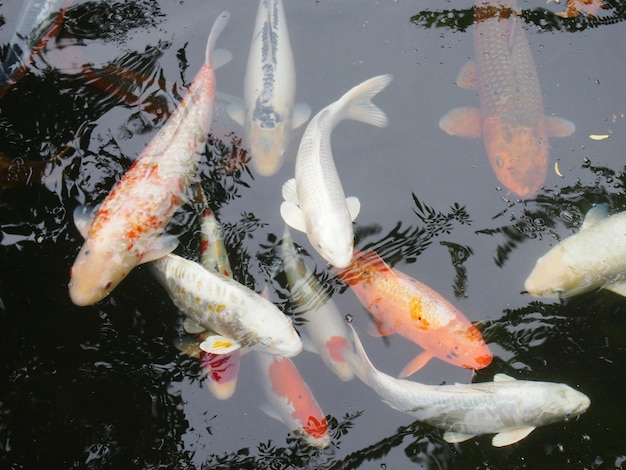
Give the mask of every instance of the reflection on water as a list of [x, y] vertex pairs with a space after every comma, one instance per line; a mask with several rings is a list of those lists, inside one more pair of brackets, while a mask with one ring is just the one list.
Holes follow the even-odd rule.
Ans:
[[[0, 100], [0, 301], [0, 468], [200, 468], [384, 468], [400, 468], [407, 460], [426, 468], [618, 468], [626, 462], [623, 433], [626, 351], [626, 308], [622, 298], [609, 292], [594, 292], [562, 302], [541, 302], [524, 295], [517, 299], [523, 306], [489, 305], [494, 314], [478, 325], [487, 343], [500, 349], [491, 366], [476, 373], [475, 381], [488, 381], [500, 370], [524, 379], [563, 381], [591, 396], [592, 406], [580, 419], [536, 430], [528, 440], [507, 449], [492, 449], [489, 436], [453, 447], [442, 440], [439, 432], [389, 410], [361, 384], [342, 384], [306, 376], [313, 390], [328, 400], [331, 447], [322, 451], [309, 448], [277, 423], [262, 421], [267, 433], [250, 442], [240, 440], [247, 417], [241, 414], [227, 426], [192, 427], [188, 413], [203, 414], [206, 423], [224, 411], [206, 396], [201, 412], [191, 408], [181, 391], [203, 379], [198, 364], [175, 349], [183, 321], [165, 293], [141, 266], [107, 302], [81, 309], [74, 308], [67, 294], [68, 269], [81, 240], [70, 219], [77, 204], [99, 204], [174, 108], [198, 62], [187, 61], [188, 48], [165, 33], [134, 49], [126, 44], [134, 35], [166, 28], [165, 6], [148, 0], [135, 2], [78, 2], [68, 10], [62, 29], [48, 48], [87, 50], [90, 43], [117, 44], [115, 54], [100, 62], [85, 58], [78, 68], [63, 69], [53, 65], [44, 49], [36, 65]], [[498, 209], [479, 207], [473, 195], [466, 200], [435, 200], [427, 194], [409, 187], [401, 203], [410, 216], [389, 223], [359, 217], [355, 229], [358, 249], [377, 251], [391, 265], [420, 265], [435, 251], [439, 254], [438, 269], [451, 271], [451, 293], [459, 302], [467, 300], [469, 289], [516, 266], [525, 249], [548, 240], [552, 244], [577, 230], [587, 209], [594, 203], [607, 202], [611, 212], [626, 210], [626, 169], [586, 163], [575, 168], [577, 180], [557, 187], [543, 187], [532, 200], [507, 199]], [[225, 129], [223, 120], [214, 129], [199, 169], [199, 178], [221, 222], [235, 279], [259, 292], [272, 277], [272, 299], [300, 325], [299, 309], [289, 296], [285, 276], [279, 271], [282, 227], [270, 224], [268, 215], [253, 209], [226, 216], [230, 207], [260, 183], [248, 166], [240, 129]], [[598, 17], [562, 18], [542, 7], [523, 11], [523, 20], [545, 31], [579, 32], [624, 20], [626, 3], [610, 0]], [[423, 29], [442, 27], [463, 31], [471, 29], [473, 8], [462, 10], [428, 10], [403, 19]], [[198, 203], [191, 199], [167, 229], [181, 238], [181, 254], [193, 259], [198, 251]], [[304, 243], [300, 252], [332, 299], [344, 300], [344, 287]], [[254, 382], [248, 382], [224, 407], [256, 407]], [[350, 408], [344, 401], [344, 385], [369, 400], [367, 407]], [[208, 436], [206, 447], [189, 448], [183, 443], [187, 435]], [[370, 416], [386, 417], [374, 426], [365, 424]], [[526, 271], [510, 281], [522, 288]], [[168, 54], [177, 56], [175, 66], [163, 65]], [[485, 260], [484, 246], [489, 245], [495, 259]], [[217, 98], [223, 112], [230, 97]], [[213, 447], [214, 439], [231, 445]], [[390, 195], [389, 206], [399, 203]]]

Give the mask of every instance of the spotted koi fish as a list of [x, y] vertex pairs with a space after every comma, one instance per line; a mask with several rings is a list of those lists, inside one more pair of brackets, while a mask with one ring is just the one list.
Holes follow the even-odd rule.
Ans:
[[423, 347], [425, 351], [419, 355], [401, 371], [400, 377], [407, 377], [422, 368], [431, 358], [436, 357], [453, 365], [476, 370], [486, 366], [492, 361], [492, 355], [477, 328], [458, 310], [438, 293], [424, 284], [390, 267], [374, 252], [363, 253], [355, 249], [352, 264], [343, 271], [335, 271], [340, 279], [347, 283], [367, 310], [372, 314], [375, 320], [378, 334], [382, 336], [397, 333]]
[[327, 421], [323, 412], [312, 394], [310, 389], [293, 363], [289, 358], [274, 358], [270, 356], [261, 354], [255, 354], [258, 361], [260, 375], [264, 390], [270, 405], [261, 409], [268, 415], [282, 422], [297, 435], [301, 437], [310, 445], [317, 448], [326, 448], [330, 442], [328, 431]]
[[230, 60], [230, 54], [225, 51], [214, 51], [215, 42], [227, 23], [230, 13], [224, 12], [216, 19], [208, 39], [205, 62], [193, 81], [181, 103], [100, 206], [85, 234], [86, 239], [72, 267], [69, 288], [70, 297], [75, 304], [81, 306], [90, 305], [103, 299], [121, 282], [136, 265], [156, 259], [172, 251], [178, 245], [175, 239], [160, 236], [164, 229], [180, 206], [193, 178], [209, 132], [214, 101], [215, 85], [214, 69]]

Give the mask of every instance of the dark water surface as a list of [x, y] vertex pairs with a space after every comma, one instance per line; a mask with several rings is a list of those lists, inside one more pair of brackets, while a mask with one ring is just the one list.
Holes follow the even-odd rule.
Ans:
[[[446, 444], [440, 433], [387, 406], [358, 379], [341, 383], [316, 356], [305, 351], [294, 360], [331, 423], [332, 443], [327, 450], [310, 449], [258, 408], [265, 399], [255, 378], [255, 361], [243, 356], [237, 392], [229, 401], [217, 401], [207, 390], [196, 361], [181, 354], [174, 344], [182, 333], [182, 317], [145, 267], [138, 267], [107, 299], [91, 307], [74, 307], [67, 294], [68, 271], [82, 243], [70, 217], [75, 206], [99, 204], [171, 112], [201, 64], [209, 29], [219, 12], [228, 8], [233, 15], [217, 46], [231, 50], [235, 59], [217, 72], [218, 90], [240, 97], [257, 2], [220, 0], [74, 2], [58, 35], [36, 59], [22, 79], [0, 100], [0, 300], [0, 468], [491, 468], [624, 468], [626, 464], [626, 300], [605, 290], [563, 301], [540, 301], [520, 292], [535, 261], [559, 240], [575, 232], [592, 203], [608, 202], [611, 213], [626, 210], [625, 121], [626, 34], [623, 3], [612, 0], [596, 21], [555, 17], [566, 5], [533, 0], [519, 3], [540, 79], [546, 112], [575, 121], [577, 130], [570, 138], [552, 139], [548, 178], [536, 197], [521, 201], [498, 185], [480, 140], [452, 138], [438, 128], [438, 119], [454, 106], [478, 106], [477, 95], [454, 86], [458, 70], [473, 55], [470, 1], [449, 2], [368, 1], [296, 1], [285, 5], [297, 70], [297, 100], [309, 103], [315, 113], [364, 79], [391, 72], [395, 81], [374, 100], [389, 116], [389, 127], [380, 129], [353, 122], [340, 123], [333, 136], [333, 151], [346, 194], [360, 197], [362, 208], [356, 224], [357, 247], [376, 249], [390, 264], [439, 291], [478, 325], [494, 354], [493, 364], [476, 374], [434, 360], [411, 378], [429, 384], [491, 380], [500, 371], [520, 379], [564, 382], [590, 396], [592, 406], [577, 420], [539, 428], [518, 444], [496, 450], [487, 435], [456, 445]], [[218, 102], [213, 137], [200, 164], [200, 178], [223, 227], [235, 278], [254, 289], [261, 291], [279, 258], [281, 184], [293, 175], [295, 143], [279, 173], [266, 179], [236, 161], [242, 130], [230, 122]], [[293, 239], [312, 254], [304, 259], [326, 283], [342, 313], [351, 315], [373, 363], [393, 376], [421, 349], [396, 334], [384, 340], [366, 335], [369, 319], [354, 295], [335, 282], [301, 233]], [[181, 238], [179, 253], [194, 260], [198, 249], [197, 207], [189, 203], [175, 217], [169, 230]], [[1, 2], [0, 45], [8, 44], [22, 2]], [[284, 296], [284, 277], [277, 276], [273, 298], [289, 314], [295, 308]], [[610, 134], [609, 140], [591, 140], [590, 134]], [[562, 178], [552, 169], [557, 160]]]

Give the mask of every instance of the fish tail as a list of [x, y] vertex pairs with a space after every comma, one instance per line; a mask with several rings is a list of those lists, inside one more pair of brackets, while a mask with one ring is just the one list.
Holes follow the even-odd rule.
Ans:
[[371, 78], [354, 87], [342, 96], [340, 100], [342, 103], [343, 114], [342, 118], [355, 120], [379, 127], [386, 127], [388, 120], [386, 114], [379, 108], [371, 102], [371, 99], [386, 87], [392, 81], [392, 75], [387, 74]]
[[216, 41], [225, 28], [230, 18], [230, 11], [224, 11], [218, 16], [213, 25], [208, 38], [205, 55], [205, 62], [215, 69], [231, 60], [232, 56], [229, 51], [220, 50], [219, 59], [218, 61], [214, 56], [215, 48]]
[[353, 326], [349, 324], [351, 330], [352, 340], [354, 351], [347, 348], [341, 350], [341, 353], [350, 367], [360, 380], [369, 385], [371, 381], [371, 377], [377, 372], [374, 366], [369, 359], [359, 338]]

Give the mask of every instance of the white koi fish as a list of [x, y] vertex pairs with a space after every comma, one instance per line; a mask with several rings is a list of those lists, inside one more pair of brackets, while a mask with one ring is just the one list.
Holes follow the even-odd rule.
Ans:
[[314, 249], [325, 259], [337, 268], [347, 267], [352, 259], [354, 238], [352, 224], [360, 209], [359, 200], [354, 197], [346, 198], [334, 162], [331, 147], [331, 134], [334, 128], [341, 120], [352, 119], [383, 128], [387, 123], [387, 118], [383, 111], [372, 103], [371, 99], [388, 85], [392, 79], [392, 75], [382, 75], [370, 79], [351, 89], [338, 100], [320, 111], [309, 123], [301, 140], [297, 155], [295, 167], [295, 178], [287, 181], [282, 187], [283, 202], [280, 209], [282, 218], [288, 225], [297, 230], [305, 232]]
[[347, 381], [353, 379], [353, 372], [341, 354], [341, 350], [349, 347], [348, 334], [344, 319], [335, 304], [325, 291], [313, 273], [309, 271], [297, 251], [287, 227], [283, 235], [282, 246], [283, 265], [291, 294], [301, 310], [299, 317], [304, 320], [304, 328], [310, 341], [304, 341], [304, 347], [320, 355], [325, 365], [342, 380]]
[[295, 356], [302, 351], [302, 343], [289, 317], [285, 315], [272, 303], [255, 292], [229, 277], [208, 271], [199, 264], [173, 254], [169, 254], [152, 262], [151, 266], [156, 277], [167, 290], [176, 306], [198, 326], [216, 333], [205, 340], [199, 347], [204, 351], [216, 354], [226, 354], [244, 346], [264, 353], [282, 356]]
[[251, 151], [253, 164], [260, 175], [271, 176], [278, 171], [284, 160], [289, 144], [291, 131], [303, 124], [309, 119], [311, 111], [310, 106], [300, 103], [294, 106], [295, 86], [295, 68], [282, 0], [260, 0], [252, 40], [244, 83], [244, 104], [231, 104], [228, 109], [230, 117], [244, 127], [247, 144]]
[[344, 355], [353, 368], [356, 375], [379, 395], [387, 405], [397, 410], [410, 414], [423, 422], [443, 430], [443, 438], [450, 443], [462, 442], [478, 435], [496, 433], [492, 441], [493, 446], [500, 447], [512, 444], [525, 438], [537, 427], [573, 418], [586, 411], [590, 404], [589, 397], [564, 384], [545, 382], [516, 380], [504, 374], [496, 374], [493, 382], [446, 385], [425, 385], [412, 381], [394, 378], [377, 370], [369, 360], [357, 335], [353, 328], [353, 337], [356, 351], [344, 350]]
[[210, 126], [214, 100], [215, 84], [214, 68], [230, 60], [230, 54], [225, 51], [214, 51], [215, 42], [227, 23], [230, 13], [224, 12], [216, 20], [209, 36], [206, 51], [206, 61], [194, 79], [185, 97], [168, 120], [109, 194], [97, 212], [86, 234], [86, 239], [72, 267], [69, 287], [70, 297], [75, 304], [81, 306], [93, 304], [107, 296], [137, 264], [154, 260], [173, 250], [177, 244], [175, 240], [165, 237], [159, 237], [181, 204], [190, 183], [196, 172], [197, 164], [205, 146]]
[[289, 358], [278, 358], [262, 354], [255, 354], [258, 364], [263, 388], [270, 405], [262, 407], [263, 411], [270, 416], [282, 422], [297, 435], [303, 438], [311, 447], [324, 448], [330, 444], [327, 422], [324, 414], [298, 370]]
[[607, 217], [608, 211], [606, 204], [599, 204], [588, 211], [584, 219], [580, 232], [564, 239], [539, 259], [525, 282], [525, 290], [535, 296], [556, 296], [564, 298], [580, 294], [596, 289], [604, 288], [626, 297], [626, 211]]

